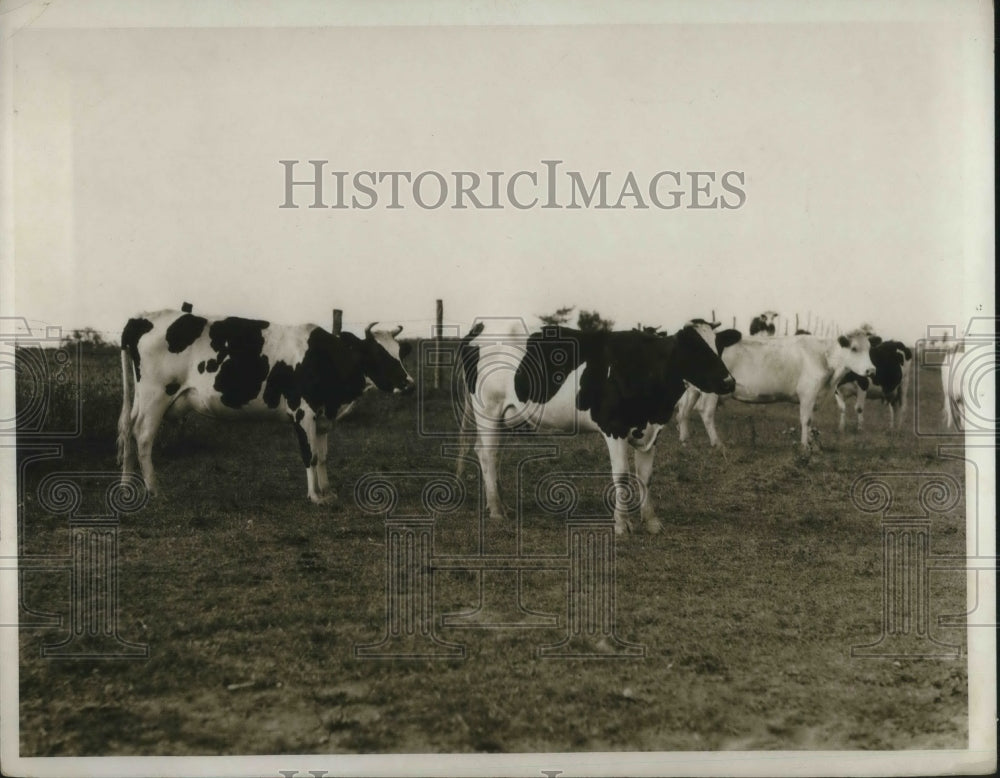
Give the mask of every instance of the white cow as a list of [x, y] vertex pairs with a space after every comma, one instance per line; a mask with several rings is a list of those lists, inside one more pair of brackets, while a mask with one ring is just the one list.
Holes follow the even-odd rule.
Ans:
[[[806, 335], [780, 337], [750, 336], [723, 349], [721, 359], [736, 380], [733, 398], [749, 403], [798, 402], [800, 407], [801, 443], [804, 450], [809, 449], [811, 421], [816, 400], [824, 388], [833, 389], [848, 371], [863, 375], [873, 374], [875, 369], [870, 359], [868, 338], [864, 332], [856, 331], [835, 339]], [[713, 447], [721, 444], [714, 425], [714, 416], [719, 396], [701, 392], [691, 385], [677, 405], [681, 441], [685, 443], [689, 436], [687, 418], [692, 408], [698, 407]]]
[[941, 378], [943, 394], [943, 407], [942, 412], [943, 422], [947, 429], [965, 430], [965, 417], [964, 396], [961, 372], [956, 370], [957, 365], [960, 361], [964, 348], [963, 341], [958, 339], [944, 341], [939, 345], [944, 351], [944, 358], [941, 365]]

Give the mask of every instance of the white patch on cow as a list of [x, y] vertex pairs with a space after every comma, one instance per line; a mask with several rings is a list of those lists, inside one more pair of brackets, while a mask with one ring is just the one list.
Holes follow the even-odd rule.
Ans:
[[691, 325], [695, 331], [699, 334], [712, 351], [714, 353], [716, 350], [714, 328], [708, 323], [701, 322], [696, 324], [692, 323]]

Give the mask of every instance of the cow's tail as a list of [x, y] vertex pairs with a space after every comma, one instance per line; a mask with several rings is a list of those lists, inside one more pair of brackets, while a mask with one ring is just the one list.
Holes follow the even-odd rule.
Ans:
[[133, 362], [128, 350], [124, 347], [121, 351], [122, 379], [122, 406], [118, 422], [117, 455], [117, 462], [123, 466], [123, 473], [135, 458], [135, 441], [132, 432], [131, 417], [135, 384]]

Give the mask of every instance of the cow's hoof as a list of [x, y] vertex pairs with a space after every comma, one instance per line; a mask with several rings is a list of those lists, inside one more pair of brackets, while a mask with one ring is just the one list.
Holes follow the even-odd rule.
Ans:
[[657, 534], [661, 532], [662, 528], [662, 524], [660, 520], [656, 518], [651, 518], [646, 521], [646, 529], [649, 534]]
[[334, 503], [337, 501], [337, 495], [329, 493], [327, 494], [309, 496], [310, 501], [317, 505], [326, 505]]
[[627, 521], [616, 517], [615, 522], [615, 534], [619, 536], [630, 533], [632, 529], [631, 524]]
[[488, 518], [500, 521], [505, 521], [507, 517], [506, 511], [502, 508], [492, 507], [487, 507], [487, 516]]

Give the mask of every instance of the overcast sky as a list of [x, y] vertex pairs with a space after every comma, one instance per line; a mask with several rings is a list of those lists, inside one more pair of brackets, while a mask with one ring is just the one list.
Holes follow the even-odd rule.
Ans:
[[[527, 316], [570, 305], [596, 310], [627, 328], [640, 321], [673, 329], [690, 317], [711, 315], [746, 328], [750, 316], [765, 309], [852, 326], [866, 320], [886, 335], [916, 339], [929, 324], [962, 324], [978, 311], [992, 313], [992, 70], [987, 19], [954, 2], [952, 12], [873, 22], [841, 20], [833, 3], [828, 22], [616, 25], [145, 29], [64, 29], [50, 17], [16, 34], [12, 53], [15, 314], [68, 328], [88, 325], [115, 335], [130, 314], [193, 302], [197, 311], [329, 324], [331, 308], [343, 308], [347, 323], [401, 320], [412, 334], [428, 334], [436, 298], [444, 298], [446, 320], [468, 325], [477, 316]], [[298, 159], [297, 176], [311, 175], [306, 160], [328, 160], [327, 169], [353, 173], [360, 171], [518, 172], [546, 173], [541, 160], [559, 160], [589, 183], [604, 169], [612, 204], [631, 170], [643, 193], [659, 171], [740, 171], [745, 202], [736, 209], [485, 209], [419, 208], [403, 181], [400, 209], [387, 209], [388, 181], [374, 209], [284, 209], [284, 160]], [[295, 201], [307, 206], [312, 197], [300, 187]], [[737, 201], [716, 184], [709, 194]], [[328, 202], [335, 189], [333, 176], [325, 180]]]

